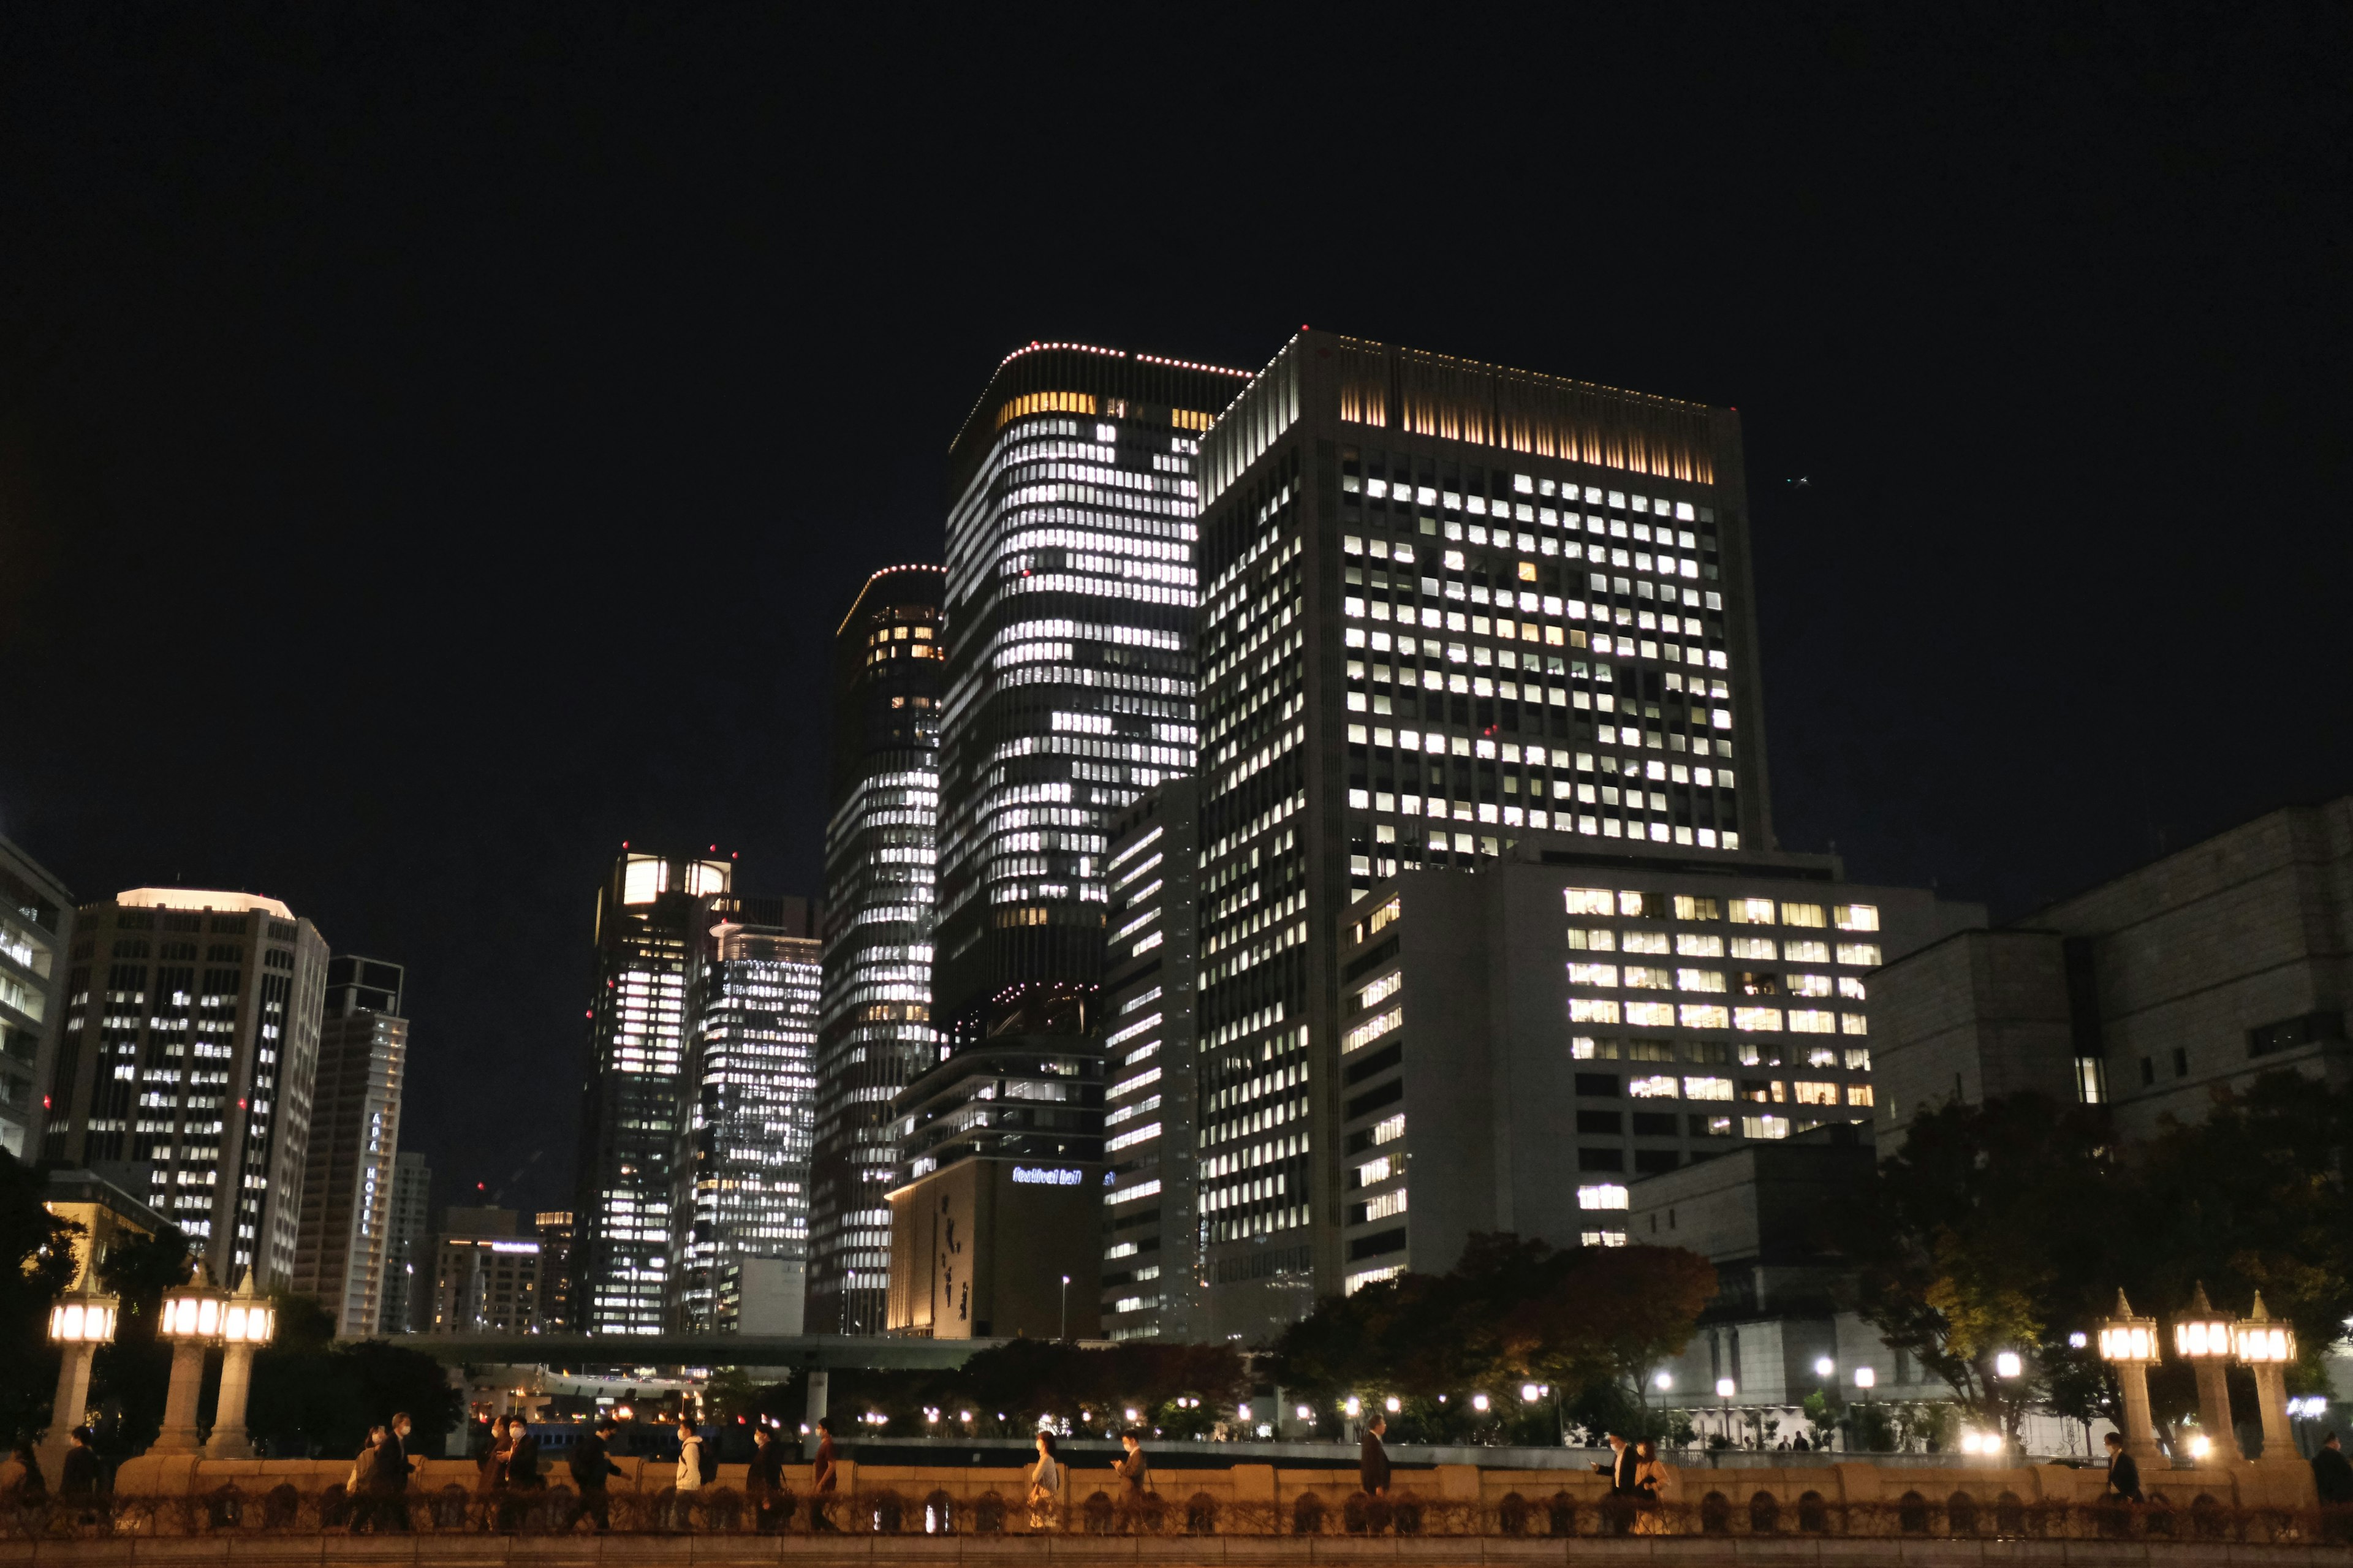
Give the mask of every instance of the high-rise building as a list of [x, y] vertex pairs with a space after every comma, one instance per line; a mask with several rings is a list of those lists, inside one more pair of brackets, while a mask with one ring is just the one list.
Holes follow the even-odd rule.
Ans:
[[[1565, 1247], [1624, 1245], [1630, 1182], [1825, 1126], [1868, 1129], [1873, 1118], [1874, 980], [1881, 965], [1984, 920], [1983, 906], [1949, 902], [1926, 890], [1849, 883], [1835, 857], [1691, 848], [1523, 827], [1472, 868], [1411, 868], [1382, 881], [1342, 917], [1337, 1052], [1341, 1287], [1347, 1292], [1408, 1270], [1431, 1275], [1453, 1268], [1472, 1236], [1503, 1231]], [[1201, 1204], [1211, 1245], [1229, 1258], [1282, 1231], [1282, 1209], [1312, 1195], [1269, 1185], [1282, 1172], [1250, 1161], [1260, 1119], [1284, 1136], [1309, 1118], [1281, 1113], [1302, 1098], [1291, 1073], [1228, 1073], [1205, 1099]], [[1303, 1276], [1270, 1276], [1269, 1292], [1306, 1296]]]
[[519, 1214], [501, 1207], [451, 1207], [445, 1215], [440, 1231], [434, 1237], [432, 1289], [419, 1331], [434, 1334], [540, 1332], [544, 1329], [541, 1311], [543, 1256], [540, 1239], [519, 1235]]
[[1112, 1182], [1105, 1193], [1101, 1286], [1104, 1331], [1112, 1339], [1194, 1340], [1199, 1302], [1194, 1012], [1197, 964], [1198, 780], [1169, 780], [1148, 794], [1114, 824], [1106, 864], [1111, 915], [1105, 1016], [1106, 1077], [1105, 1152]]
[[66, 888], [8, 840], [0, 837], [0, 1150], [28, 1162], [42, 1156], [57, 1044], [60, 1035], [73, 907]]
[[[1034, 343], [1002, 361], [951, 449], [947, 595], [948, 686], [941, 729], [940, 925], [933, 1003], [945, 1053], [899, 1100], [909, 1194], [893, 1198], [894, 1215], [932, 1226], [957, 1192], [994, 1193], [997, 1179], [955, 1169], [963, 1161], [1058, 1161], [1085, 1194], [1100, 1193], [1107, 836], [1112, 820], [1154, 785], [1190, 773], [1195, 762], [1194, 657], [1197, 437], [1248, 379], [1243, 373], [1083, 345]], [[1068, 1273], [1092, 1312], [1098, 1290], [1098, 1249], [1071, 1237], [1060, 1187], [1031, 1182], [968, 1217], [966, 1272], [1024, 1279]], [[989, 1314], [993, 1332], [1040, 1332], [1042, 1326], [999, 1305]], [[970, 1109], [1026, 1089], [1042, 1097], [1029, 1105]], [[916, 1312], [936, 1288], [907, 1293]], [[924, 1251], [911, 1239], [893, 1255]]]
[[1254, 1340], [1344, 1281], [1338, 916], [1377, 879], [1410, 867], [1470, 867], [1530, 827], [1607, 844], [1637, 839], [1695, 851], [1771, 847], [1737, 415], [1729, 411], [1303, 330], [1224, 410], [1202, 441], [1199, 619], [1202, 868], [1199, 1083], [1201, 1156], [1250, 1173], [1204, 1258], [1210, 1334]]
[[400, 1151], [394, 1161], [387, 1223], [385, 1260], [378, 1333], [390, 1334], [419, 1331], [418, 1317], [429, 1297], [433, 1275], [430, 1232], [432, 1173], [423, 1153]]
[[573, 1315], [576, 1332], [653, 1334], [662, 1331], [669, 1284], [673, 1170], [686, 1057], [689, 970], [713, 918], [712, 900], [730, 891], [731, 861], [629, 851], [626, 845], [598, 892], [595, 923], [596, 963], [577, 1173]]
[[[734, 1269], [742, 1298], [741, 1266], [748, 1259], [774, 1260], [805, 1272], [807, 1248], [808, 1173], [815, 1099], [814, 1058], [821, 978], [816, 910], [806, 898], [744, 899], [721, 898], [690, 977], [688, 1047], [673, 1184], [670, 1272], [672, 1326], [686, 1332], [723, 1328], [722, 1299], [722, 1284]], [[776, 1271], [752, 1269], [755, 1300]]]
[[381, 1321], [407, 1037], [401, 1004], [404, 967], [360, 957], [336, 956], [329, 960], [292, 1289], [316, 1298], [336, 1320], [338, 1336], [360, 1338], [375, 1334]]
[[810, 1169], [806, 1322], [812, 1331], [873, 1333], [884, 1324], [890, 1235], [885, 1194], [900, 1161], [891, 1108], [899, 1090], [937, 1056], [931, 1017], [939, 710], [945, 671], [940, 622], [943, 569], [917, 564], [878, 572], [865, 583], [837, 633], [824, 900], [823, 985], [817, 1060], [818, 1101]]
[[575, 1332], [571, 1303], [573, 1299], [571, 1260], [575, 1233], [574, 1215], [569, 1210], [537, 1211], [533, 1228], [542, 1244], [541, 1309], [545, 1328], [552, 1332]]
[[57, 1159], [90, 1168], [145, 1201], [195, 1239], [216, 1279], [230, 1281], [255, 1268], [267, 1287], [285, 1283], [293, 1274], [328, 956], [318, 930], [275, 900], [235, 892], [140, 888], [79, 909], [70, 952], [65, 1016], [51, 1097], [63, 1131]]

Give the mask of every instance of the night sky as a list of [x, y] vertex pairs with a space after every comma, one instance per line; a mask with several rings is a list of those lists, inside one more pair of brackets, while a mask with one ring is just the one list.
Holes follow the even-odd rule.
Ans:
[[89, 898], [151, 881], [247, 889], [285, 899], [344, 951], [406, 963], [414, 1034], [404, 1144], [430, 1155], [444, 1201], [480, 1183], [522, 1205], [568, 1198], [595, 885], [621, 840], [737, 852], [749, 891], [818, 890], [828, 637], [867, 571], [940, 554], [945, 447], [1001, 355], [1030, 339], [1074, 339], [1255, 369], [1302, 323], [1742, 409], [1748, 447], [1774, 802], [1785, 847], [1841, 850], [1856, 877], [1936, 885], [2010, 916], [2274, 806], [2353, 784], [2347, 628], [2353, 46], [2347, 7], [1547, 8], [1525, 28], [1493, 12], [980, 11], [935, 26], [915, 10], [843, 7], [867, 31], [815, 32], [797, 6], [145, 7], [25, 4], [0, 13], [0, 828]]

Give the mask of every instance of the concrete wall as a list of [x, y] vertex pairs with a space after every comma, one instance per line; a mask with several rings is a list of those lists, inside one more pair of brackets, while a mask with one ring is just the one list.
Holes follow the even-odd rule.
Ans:
[[1924, 1106], [2033, 1090], [2065, 1102], [2076, 1097], [2063, 944], [2061, 936], [2046, 931], [1978, 931], [1958, 933], [1884, 968], [1873, 981], [1874, 1017], [1880, 1035], [1873, 1059], [1878, 1091], [1877, 1121], [1883, 1152], [1892, 1152], [1901, 1141], [1902, 1130]]

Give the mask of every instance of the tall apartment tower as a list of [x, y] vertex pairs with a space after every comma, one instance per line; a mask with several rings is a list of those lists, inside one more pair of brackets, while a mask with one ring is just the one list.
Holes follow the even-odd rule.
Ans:
[[379, 1331], [390, 1239], [390, 1222], [408, 1029], [401, 1004], [404, 967], [363, 957], [335, 956], [329, 961], [292, 1289], [316, 1298], [335, 1316], [338, 1336], [362, 1339]]
[[940, 620], [944, 572], [938, 566], [909, 565], [879, 571], [864, 584], [837, 632], [824, 899], [823, 982], [816, 1070], [818, 1096], [810, 1169], [806, 1325], [813, 1332], [876, 1333], [884, 1326], [890, 1236], [885, 1194], [900, 1159], [890, 1111], [897, 1092], [938, 1054], [931, 1017], [939, 714], [946, 671]]
[[65, 1016], [52, 1091], [63, 1163], [89, 1167], [146, 1202], [196, 1240], [216, 1279], [231, 1280], [255, 1269], [268, 1287], [292, 1277], [328, 963], [327, 947], [316, 928], [275, 900], [235, 892], [147, 888], [80, 908], [69, 955]]
[[43, 1155], [57, 1042], [60, 1033], [73, 907], [66, 888], [9, 841], [0, 837], [0, 1150], [29, 1163]]
[[417, 1318], [430, 1294], [434, 1276], [430, 1230], [432, 1177], [430, 1168], [422, 1153], [400, 1151], [394, 1160], [381, 1313], [376, 1331], [385, 1335], [418, 1331]]
[[[947, 1054], [901, 1097], [901, 1137], [909, 1142], [908, 1194], [893, 1200], [894, 1215], [937, 1226], [966, 1186], [984, 1207], [966, 1216], [966, 1274], [977, 1280], [1071, 1278], [1092, 1309], [1101, 1265], [1093, 1222], [1067, 1224], [1062, 1176], [1086, 1194], [1100, 1191], [1108, 827], [1144, 792], [1194, 769], [1194, 652], [1197, 437], [1248, 379], [1240, 372], [1082, 345], [1034, 343], [1002, 361], [951, 449], [947, 603], [949, 687], [942, 722], [941, 928], [933, 1002]], [[1055, 1331], [1061, 1313], [1003, 1298], [969, 1332]], [[971, 1162], [1056, 1161], [1055, 1179], [1004, 1187], [998, 1177], [954, 1167]], [[912, 1311], [941, 1293], [937, 1280], [907, 1297]], [[1011, 1098], [1018, 1106], [980, 1114], [972, 1103]]]
[[1199, 647], [1202, 758], [1199, 1037], [1200, 1147], [1204, 1213], [1217, 1206], [1204, 1264], [1211, 1337], [1253, 1340], [1344, 1285], [1336, 932], [1351, 901], [1401, 868], [1472, 866], [1496, 857], [1516, 828], [1706, 850], [1772, 847], [1738, 422], [1733, 412], [1314, 331], [1301, 331], [1225, 410], [1202, 442]]
[[[681, 1331], [718, 1331], [723, 1282], [749, 1259], [776, 1260], [794, 1279], [805, 1274], [820, 962], [816, 910], [806, 898], [744, 899], [721, 899], [690, 976], [688, 1043], [673, 1184], [670, 1262], [671, 1324]], [[764, 1282], [775, 1272], [754, 1269], [748, 1279]]]
[[1106, 863], [1111, 910], [1105, 1007], [1106, 1099], [1104, 1154], [1112, 1181], [1103, 1194], [1102, 1307], [1106, 1337], [1193, 1341], [1199, 1331], [1195, 1006], [1198, 965], [1198, 779], [1170, 780], [1148, 794], [1115, 823]]
[[659, 1333], [669, 1290], [673, 1165], [687, 1047], [688, 976], [713, 917], [712, 900], [729, 892], [733, 868], [728, 860], [631, 852], [625, 844], [597, 896], [595, 927], [596, 962], [576, 1186], [573, 1320], [575, 1331], [598, 1334]]

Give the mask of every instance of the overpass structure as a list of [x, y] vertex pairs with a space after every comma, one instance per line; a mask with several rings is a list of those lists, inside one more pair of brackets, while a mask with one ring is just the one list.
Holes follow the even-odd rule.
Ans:
[[686, 1367], [828, 1371], [833, 1369], [953, 1370], [981, 1351], [1011, 1342], [1001, 1339], [951, 1340], [838, 1335], [775, 1336], [713, 1334], [607, 1335], [602, 1334], [405, 1334], [396, 1342], [404, 1348], [422, 1352], [447, 1365], [482, 1364], [561, 1368], [611, 1367]]

